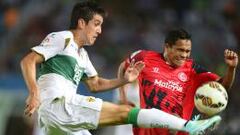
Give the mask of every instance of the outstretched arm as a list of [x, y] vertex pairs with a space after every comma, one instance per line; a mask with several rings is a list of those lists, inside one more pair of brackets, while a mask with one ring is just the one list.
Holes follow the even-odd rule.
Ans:
[[140, 61], [135, 63], [133, 61], [130, 66], [125, 70], [124, 74], [115, 79], [107, 79], [96, 76], [94, 77], [88, 78], [85, 82], [89, 88], [92, 92], [99, 92], [108, 90], [116, 88], [128, 83], [132, 82], [137, 79], [137, 78], [139, 74], [142, 70], [144, 66], [144, 63]]
[[[126, 90], [126, 86], [128, 85], [122, 85], [124, 86], [120, 86], [119, 89], [119, 98], [120, 104], [124, 104], [128, 105], [135, 106], [134, 103], [128, 101]], [[119, 78], [124, 75], [125, 70], [124, 69], [125, 65], [125, 61], [121, 63], [118, 70], [118, 78]]]
[[36, 65], [44, 61], [44, 58], [40, 55], [35, 52], [31, 52], [21, 60], [21, 68], [24, 79], [26, 84], [29, 91], [29, 94], [27, 99], [26, 102], [25, 114], [28, 116], [31, 116], [35, 111], [39, 105], [39, 91], [37, 87], [36, 78]]
[[[125, 85], [121, 86], [119, 88], [119, 93], [120, 99], [119, 99], [121, 104], [127, 104], [127, 98], [125, 89]], [[124, 68], [125, 62], [122, 62], [119, 67], [118, 70], [118, 75], [117, 73], [118, 78], [122, 78], [124, 75], [124, 71], [125, 73]]]
[[238, 63], [238, 57], [237, 53], [236, 53], [233, 51], [227, 49], [224, 51], [224, 55], [225, 63], [226, 63], [228, 67], [227, 66], [227, 70], [224, 76], [221, 81], [221, 84], [227, 89], [231, 88], [232, 85], [234, 81], [235, 77], [236, 70]]

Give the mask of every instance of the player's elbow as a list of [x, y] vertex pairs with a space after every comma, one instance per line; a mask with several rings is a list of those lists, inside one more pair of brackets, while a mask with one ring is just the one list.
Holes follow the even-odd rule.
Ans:
[[99, 90], [95, 87], [90, 87], [89, 90], [93, 93], [97, 93], [98, 91]]
[[99, 80], [99, 77], [95, 76], [95, 77], [88, 78], [85, 82], [85, 84], [89, 87], [87, 88], [91, 91], [90, 92], [96, 93], [99, 92], [101, 88], [101, 84]]
[[24, 68], [29, 62], [28, 57], [24, 57], [20, 62], [20, 65], [21, 69], [25, 69]]
[[88, 85], [88, 90], [89, 88], [90, 92], [95, 93], [99, 92], [99, 90], [97, 84], [90, 84], [92, 85]]

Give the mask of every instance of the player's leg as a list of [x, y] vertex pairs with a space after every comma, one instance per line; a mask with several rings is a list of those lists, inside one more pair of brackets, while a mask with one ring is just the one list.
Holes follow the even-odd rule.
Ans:
[[128, 113], [129, 113], [132, 108], [131, 106], [127, 105], [119, 105], [107, 102], [103, 102], [102, 107], [100, 114], [99, 125], [99, 126], [103, 127], [101, 126], [116, 125], [127, 124]]
[[186, 131], [192, 133], [198, 132], [204, 130], [215, 123], [220, 121], [220, 117], [216, 117], [204, 121], [190, 122], [169, 114], [157, 109], [141, 109], [133, 108], [127, 105], [118, 105], [107, 102], [101, 102], [103, 100], [92, 97], [87, 97], [79, 95], [75, 95], [70, 99], [66, 99], [65, 97], [57, 98], [41, 104], [39, 111], [38, 111], [41, 117], [46, 119], [46, 121], [43, 121], [44, 125], [52, 125], [58, 126], [59, 130], [74, 132], [84, 129], [94, 129], [98, 126], [116, 125], [123, 124], [133, 124], [142, 127], [167, 127], [171, 129], [181, 130]]
[[194, 121], [188, 121], [177, 117], [173, 115], [169, 114], [157, 109], [142, 109], [132, 108], [131, 106], [125, 105], [118, 105], [107, 102], [103, 102], [102, 109], [100, 115], [99, 126], [115, 125], [124, 124], [132, 124], [136, 125], [140, 127], [151, 128], [161, 127], [178, 130], [186, 131], [192, 133], [200, 132], [215, 124], [216, 123], [220, 122], [221, 118], [218, 116], [206, 120]]
[[188, 121], [183, 119], [182, 119], [164, 112], [160, 110], [154, 109], [140, 109], [134, 108], [128, 105], [118, 105], [107, 102], [103, 102], [102, 109], [100, 115], [99, 127], [100, 126], [114, 125], [123, 124], [133, 124], [137, 125], [141, 127], [149, 127], [147, 128], [156, 127], [163, 127], [180, 130], [184, 128], [184, 124]]

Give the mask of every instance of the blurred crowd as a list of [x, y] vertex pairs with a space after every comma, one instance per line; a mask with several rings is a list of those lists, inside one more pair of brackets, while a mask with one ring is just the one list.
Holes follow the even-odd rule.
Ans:
[[[174, 28], [182, 27], [192, 34], [193, 44], [192, 57], [199, 63], [203, 65], [212, 71], [222, 75], [225, 68], [223, 56], [223, 51], [227, 48], [232, 49], [240, 53], [240, 0], [98, 0], [107, 11], [108, 15], [103, 25], [102, 33], [94, 46], [90, 48], [86, 48], [89, 52], [90, 57], [99, 74], [106, 77], [115, 77], [118, 65], [132, 52], [141, 49], [147, 49], [161, 52], [163, 48], [164, 36], [168, 31]], [[0, 0], [0, 80], [3, 76], [13, 75], [16, 79], [20, 74], [19, 61], [32, 47], [38, 45], [48, 33], [68, 29], [71, 10], [75, 2], [79, 2], [81, 0]], [[240, 96], [239, 92], [240, 84], [240, 72], [238, 68], [235, 84], [229, 93], [229, 103], [227, 108], [223, 114], [224, 120], [221, 125], [221, 129], [216, 131], [216, 135], [234, 135], [240, 134], [240, 103]], [[24, 87], [24, 84], [20, 78], [19, 80]], [[0, 92], [2, 86], [0, 82]]]

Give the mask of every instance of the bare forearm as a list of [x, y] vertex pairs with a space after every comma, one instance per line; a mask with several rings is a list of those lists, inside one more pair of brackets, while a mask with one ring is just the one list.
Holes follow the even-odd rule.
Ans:
[[36, 76], [36, 65], [43, 62], [44, 60], [43, 56], [38, 54], [39, 53], [34, 52], [32, 52], [30, 53], [22, 59], [21, 64], [22, 73], [26, 84], [29, 91], [30, 97], [31, 95], [36, 96], [40, 95], [39, 94], [38, 87], [37, 89]]
[[32, 52], [30, 53], [22, 59], [21, 64], [22, 73], [26, 84], [29, 91], [29, 95], [26, 101], [25, 115], [29, 116], [33, 116], [32, 115], [38, 107], [40, 103], [39, 100], [40, 99], [39, 95], [39, 91], [37, 87], [36, 78], [36, 65], [39, 63], [43, 62], [44, 58], [40, 55], [34, 52]]
[[98, 84], [97, 84], [94, 92], [99, 92], [111, 90], [119, 87], [127, 83], [126, 81], [119, 79], [109, 79], [99, 78], [98, 80]]
[[131, 82], [135, 81], [140, 73], [144, 67], [144, 63], [140, 61], [135, 63], [129, 64], [132, 66], [127, 67], [127, 68], [123, 75], [122, 76], [120, 72], [124, 70], [119, 71], [118, 76], [118, 78], [114, 79], [106, 79], [96, 76], [88, 78], [85, 82], [88, 86], [92, 92], [99, 92], [108, 90], [116, 88]]
[[228, 68], [222, 80], [222, 85], [227, 89], [229, 89], [232, 85], [234, 81], [235, 77], [235, 74], [238, 63], [238, 57], [237, 53], [228, 49], [227, 48], [224, 52], [224, 59], [227, 66], [228, 64]]
[[25, 59], [24, 58], [21, 62], [22, 75], [23, 75], [25, 82], [29, 91], [29, 95], [36, 96], [40, 95], [39, 94], [37, 87], [36, 78], [36, 65], [31, 61]]
[[107, 79], [96, 76], [94, 77], [89, 78], [84, 82], [86, 83], [88, 87], [91, 92], [100, 92], [110, 90], [121, 86], [127, 83], [126, 80], [118, 78], [114, 79]]
[[125, 89], [126, 91], [125, 85], [120, 87], [119, 88], [119, 94], [120, 98], [119, 96], [120, 100], [120, 103], [127, 104], [128, 102], [126, 93]]
[[231, 87], [233, 83], [235, 78], [236, 68], [234, 67], [229, 67], [228, 66], [227, 71], [223, 78], [222, 77], [222, 82], [221, 82], [223, 86], [227, 89], [231, 88]]

